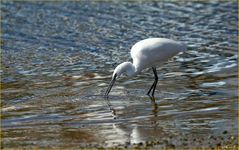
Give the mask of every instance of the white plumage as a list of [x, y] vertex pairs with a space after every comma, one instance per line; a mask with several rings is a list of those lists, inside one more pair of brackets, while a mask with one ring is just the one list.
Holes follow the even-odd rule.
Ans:
[[163, 38], [147, 38], [149, 39], [142, 40], [133, 45], [131, 49], [131, 56], [133, 60], [133, 64], [130, 62], [126, 62], [122, 63], [115, 68], [110, 84], [106, 92], [105, 96], [109, 96], [108, 95], [117, 77], [124, 73], [128, 76], [133, 76], [137, 74], [143, 70], [144, 69], [150, 67], [152, 67], [155, 76], [155, 80], [153, 84], [147, 94], [148, 94], [148, 96], [153, 88], [152, 95], [154, 97], [154, 93], [158, 79], [156, 69], [156, 67], [161, 65], [162, 63], [167, 61], [174, 56], [180, 52], [186, 50], [186, 45], [180, 42], [169, 39]]
[[133, 45], [131, 49], [131, 56], [133, 60], [133, 64], [136, 68], [136, 71], [140, 71], [146, 68], [151, 67], [155, 67], [160, 65], [164, 62], [171, 58], [177, 54], [181, 51], [185, 51], [187, 46], [181, 43], [170, 39], [162, 38], [150, 38], [148, 39], [142, 40]]

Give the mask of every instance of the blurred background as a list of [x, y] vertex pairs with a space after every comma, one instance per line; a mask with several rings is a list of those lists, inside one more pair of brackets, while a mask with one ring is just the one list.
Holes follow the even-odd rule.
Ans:
[[[237, 36], [238, 6], [237, 1], [203, 1], [199, 2], [181, 1], [60, 1], [40, 1], [36, 2], [24, 1], [12, 1], [6, 0], [1, 2], [1, 120], [2, 148], [29, 148], [33, 147], [48, 148], [110, 147], [152, 146], [162, 148], [188, 148], [235, 147], [238, 143], [238, 122], [237, 118], [238, 106], [237, 80], [238, 48]], [[108, 101], [103, 96], [111, 77], [113, 70], [117, 64], [130, 60], [130, 50], [132, 45], [138, 41], [150, 37], [160, 37], [169, 38], [187, 43], [188, 51], [175, 57], [160, 68], [158, 68], [159, 81], [155, 94], [155, 101], [151, 100], [146, 94], [154, 79], [152, 71], [147, 69], [136, 77], [117, 80], [116, 84], [113, 88]], [[117, 118], [115, 119], [107, 104], [109, 102], [115, 110]]]

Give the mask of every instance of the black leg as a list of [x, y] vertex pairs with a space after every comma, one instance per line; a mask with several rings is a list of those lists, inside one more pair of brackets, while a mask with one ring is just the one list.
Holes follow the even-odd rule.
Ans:
[[153, 88], [155, 84], [155, 80], [154, 82], [147, 93], [147, 95], [150, 95], [150, 93]]
[[[154, 87], [155, 82], [155, 80], [147, 93], [147, 95], [149, 95], [153, 87]], [[153, 70], [153, 67], [152, 68]]]
[[154, 92], [158, 81], [158, 76], [157, 75], [156, 68], [154, 67], [152, 67], [154, 74], [155, 78], [154, 82], [147, 93], [147, 95], [150, 95], [151, 90], [153, 89], [152, 96], [154, 96]]
[[153, 70], [155, 78], [155, 82], [152, 93], [152, 97], [154, 97], [154, 93], [158, 82], [158, 78], [156, 69], [157, 68], [153, 67]]

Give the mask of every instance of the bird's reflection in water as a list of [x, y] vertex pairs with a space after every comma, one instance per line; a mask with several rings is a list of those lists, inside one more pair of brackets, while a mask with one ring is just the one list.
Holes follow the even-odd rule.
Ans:
[[108, 98], [107, 96], [105, 99], [110, 110], [114, 119], [117, 119], [116, 110], [113, 108], [112, 107]]
[[158, 106], [155, 100], [155, 97], [151, 96], [148, 97], [151, 99], [152, 108], [152, 112], [155, 117], [157, 117], [158, 107]]
[[[156, 117], [159, 115], [157, 115], [158, 111], [158, 106], [156, 102], [155, 97], [149, 96], [149, 97], [151, 100], [152, 108], [152, 112], [155, 118]], [[117, 116], [116, 111], [112, 106], [107, 96], [105, 99], [109, 108], [110, 112], [111, 110], [112, 116], [115, 118], [113, 119], [117, 119]]]

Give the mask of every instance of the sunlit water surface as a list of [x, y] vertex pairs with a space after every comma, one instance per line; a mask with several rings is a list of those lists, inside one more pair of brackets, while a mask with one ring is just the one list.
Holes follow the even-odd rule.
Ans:
[[[106, 2], [102, 1], [92, 2], [83, 1], [75, 2], [18, 2], [4, 1], [1, 6], [1, 23], [2, 31], [1, 40], [2, 56], [1, 69], [2, 121], [3, 148], [33, 147], [52, 147], [71, 148], [93, 146], [101, 146], [105, 147], [138, 145], [145, 144], [149, 146], [155, 145], [159, 147], [212, 147], [230, 145], [235, 146], [237, 142], [237, 112], [238, 108], [237, 79], [237, 65], [238, 61], [237, 50], [237, 1], [209, 3], [205, 1], [201, 2]], [[154, 101], [145, 94], [154, 80], [152, 70], [146, 69], [139, 76], [132, 78], [124, 77], [118, 80], [113, 88], [107, 101], [103, 96], [111, 77], [114, 67], [124, 61], [130, 61], [130, 48], [136, 42], [147, 37], [164, 37], [182, 41], [188, 44], [188, 52], [178, 55], [158, 69], [159, 80]], [[108, 103], [115, 111], [115, 117], [110, 109]]]

